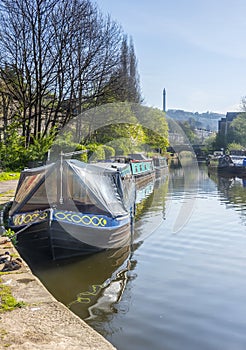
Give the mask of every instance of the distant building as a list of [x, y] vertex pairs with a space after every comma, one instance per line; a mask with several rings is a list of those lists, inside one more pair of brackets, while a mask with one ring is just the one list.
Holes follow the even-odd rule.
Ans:
[[170, 132], [169, 130], [169, 141], [170, 145], [178, 145], [176, 144], [180, 145], [185, 143], [186, 141], [186, 139], [185, 139], [183, 134], [179, 132]]
[[243, 112], [227, 112], [226, 117], [218, 121], [218, 134], [221, 136], [226, 136], [228, 133], [229, 127], [231, 123], [238, 115], [242, 113]]
[[200, 128], [197, 128], [193, 131], [195, 131], [195, 133], [201, 142], [203, 143], [203, 141], [212, 135], [216, 133], [215, 132], [208, 130]]

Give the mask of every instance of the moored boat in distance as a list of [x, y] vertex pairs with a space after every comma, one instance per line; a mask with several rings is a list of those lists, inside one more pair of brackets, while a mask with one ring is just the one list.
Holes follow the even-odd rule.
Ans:
[[230, 157], [234, 165], [235, 175], [240, 177], [246, 177], [246, 156], [230, 155]]
[[41, 249], [48, 249], [54, 259], [66, 258], [91, 253], [110, 248], [118, 248], [130, 243], [132, 218], [135, 198], [135, 183], [127, 164], [121, 167], [110, 168], [81, 162], [74, 159], [66, 160], [62, 158], [56, 162], [37, 168], [23, 170], [21, 174], [14, 200], [9, 212], [9, 227], [16, 232], [19, 244], [26, 243]]
[[150, 180], [155, 178], [155, 170], [153, 160], [152, 158], [147, 158], [144, 154], [140, 153], [132, 153], [134, 154], [130, 154], [127, 156], [119, 156], [112, 158], [112, 162], [125, 163], [130, 164], [132, 174], [134, 177], [136, 181], [136, 187], [140, 186], [147, 181], [147, 182]]
[[220, 155], [216, 156], [210, 156], [207, 162], [208, 170], [211, 171], [215, 171], [219, 173], [223, 173], [232, 175], [240, 177], [245, 177], [246, 175], [246, 156], [230, 155]]
[[168, 171], [168, 162], [166, 157], [162, 156], [154, 156], [153, 158], [154, 168], [156, 172], [157, 177], [158, 176], [166, 174]]

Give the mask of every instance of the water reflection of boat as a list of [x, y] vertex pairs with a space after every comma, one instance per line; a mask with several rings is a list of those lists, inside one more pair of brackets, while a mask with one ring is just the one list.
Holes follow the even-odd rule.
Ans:
[[134, 230], [134, 242], [142, 242], [153, 233], [155, 232], [165, 219], [166, 213], [166, 204], [168, 188], [169, 178], [168, 174], [158, 178], [153, 182], [148, 184], [141, 192], [140, 200], [136, 205], [135, 221]]
[[9, 213], [9, 227], [17, 233], [19, 244], [24, 243], [35, 245], [42, 249], [50, 249], [53, 259], [69, 257], [96, 252], [109, 248], [113, 249], [129, 244], [131, 233], [132, 212], [135, 198], [135, 184], [128, 164], [118, 164], [114, 167], [102, 167], [95, 164], [88, 164], [72, 159], [66, 160], [61, 157], [59, 161], [42, 167], [24, 170], [21, 174], [14, 201]]
[[73, 262], [59, 261], [59, 264], [51, 261], [48, 264], [39, 266], [39, 262], [31, 265], [35, 273], [55, 298], [67, 306], [76, 314], [83, 319], [88, 318], [94, 318], [101, 315], [112, 314], [114, 305], [120, 300], [126, 287], [130, 272], [135, 266], [135, 262], [131, 260], [131, 255], [132, 251], [130, 246], [114, 250], [103, 251], [93, 255], [87, 256]]
[[231, 176], [223, 174], [223, 176], [221, 175], [217, 175], [212, 173], [208, 175], [210, 176], [210, 178], [217, 184], [218, 188], [218, 189], [229, 202], [240, 207], [244, 208], [246, 201], [246, 179], [233, 176]]
[[155, 182], [156, 181], [152, 180], [137, 188], [136, 193], [136, 199], [135, 203], [137, 204], [141, 202], [145, 199], [151, 195], [154, 189], [154, 186]]
[[[167, 190], [168, 180], [168, 175], [166, 174], [157, 178], [156, 180], [147, 182], [146, 184], [138, 188], [137, 187], [136, 196], [136, 221], [152, 204], [157, 205], [161, 202], [164, 202], [165, 200]], [[165, 188], [165, 192], [163, 194], [163, 188]], [[154, 190], [156, 190], [156, 192], [154, 195]], [[154, 199], [155, 203], [152, 203]]]
[[133, 270], [137, 262], [130, 259], [128, 259], [126, 263], [114, 274], [113, 274], [112, 278], [107, 280], [102, 287], [102, 288], [95, 303], [88, 308], [89, 316], [85, 320], [90, 321], [97, 319], [98, 321], [98, 315], [110, 315], [113, 311], [117, 312], [116, 304], [120, 302], [122, 298], [128, 282], [130, 278], [129, 272]]
[[151, 205], [153, 201], [154, 187], [155, 181], [153, 180], [149, 180], [151, 181], [147, 182], [143, 185], [137, 188], [136, 193], [135, 212], [135, 221], [138, 221], [139, 219], [143, 214]]

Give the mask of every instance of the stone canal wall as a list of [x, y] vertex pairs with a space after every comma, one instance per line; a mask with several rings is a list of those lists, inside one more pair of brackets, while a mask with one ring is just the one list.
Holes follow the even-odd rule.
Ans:
[[[0, 272], [0, 349], [31, 350], [35, 349], [56, 350], [110, 350], [115, 349], [110, 343], [62, 304], [56, 300], [33, 274], [21, 257], [22, 261], [20, 269], [14, 271]], [[20, 258], [18, 253], [10, 241], [4, 237], [0, 237], [0, 254], [4, 254], [7, 250], [14, 259]], [[4, 187], [0, 181], [0, 193], [5, 194], [0, 196], [0, 203], [4, 203], [16, 186], [16, 182], [5, 182]], [[4, 263], [0, 263], [0, 271], [3, 269]], [[5, 307], [12, 309], [13, 310], [4, 310]]]

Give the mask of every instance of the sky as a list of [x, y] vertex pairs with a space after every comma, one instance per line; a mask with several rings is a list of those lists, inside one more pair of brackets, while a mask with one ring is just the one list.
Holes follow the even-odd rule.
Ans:
[[242, 98], [246, 95], [246, 0], [94, 0], [104, 15], [110, 14], [111, 18], [121, 25], [124, 32], [133, 38], [136, 56], [138, 61], [138, 69], [140, 77], [140, 83], [145, 105], [162, 109], [163, 101], [162, 97], [164, 87], [166, 91], [166, 109], [180, 109], [193, 112], [212, 112], [225, 113], [231, 111], [240, 111]]

